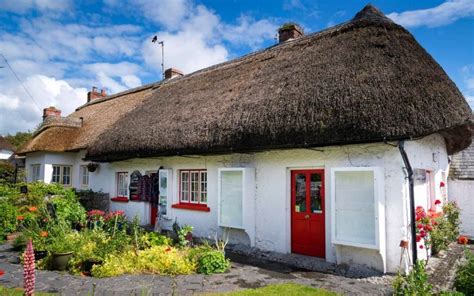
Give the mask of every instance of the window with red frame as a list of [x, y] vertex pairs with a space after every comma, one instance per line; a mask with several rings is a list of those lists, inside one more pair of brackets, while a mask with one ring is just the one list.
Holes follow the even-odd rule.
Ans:
[[128, 172], [118, 172], [117, 175], [117, 197], [128, 198]]
[[184, 204], [207, 205], [207, 170], [180, 170], [180, 203]]

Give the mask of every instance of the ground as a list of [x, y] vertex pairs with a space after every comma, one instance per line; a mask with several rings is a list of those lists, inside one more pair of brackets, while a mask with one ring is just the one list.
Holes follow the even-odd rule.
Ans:
[[[390, 294], [390, 286], [378, 284], [365, 279], [357, 279], [331, 274], [309, 271], [287, 269], [274, 264], [272, 270], [251, 265], [233, 262], [230, 271], [223, 274], [207, 275], [185, 275], [176, 277], [152, 275], [126, 275], [117, 277], [100, 279], [82, 276], [75, 276], [53, 271], [36, 271], [36, 290], [46, 292], [58, 292], [64, 295], [92, 295], [93, 290], [95, 295], [169, 295], [173, 294], [182, 295], [188, 295], [198, 293], [212, 293], [233, 291], [248, 288], [256, 288], [278, 283], [298, 283], [309, 287], [322, 288], [339, 293], [351, 295], [362, 294], [374, 294], [379, 295]], [[11, 251], [9, 244], [0, 245], [0, 268], [6, 271], [5, 275], [0, 278], [0, 285], [7, 287], [22, 287], [22, 267], [18, 264], [18, 253]]]

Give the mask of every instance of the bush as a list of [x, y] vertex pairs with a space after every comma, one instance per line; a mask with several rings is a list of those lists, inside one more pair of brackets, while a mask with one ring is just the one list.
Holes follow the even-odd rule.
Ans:
[[460, 210], [454, 201], [449, 203], [445, 204], [443, 208], [443, 216], [433, 219], [433, 229], [430, 234], [430, 238], [432, 246], [432, 253], [436, 254], [440, 251], [447, 250], [450, 243], [456, 240], [459, 234], [460, 217]]
[[5, 200], [0, 200], [0, 241], [4, 240], [6, 236], [7, 235], [11, 233], [16, 231], [17, 223], [17, 219], [18, 213], [17, 208], [12, 205]]
[[443, 212], [447, 220], [448, 226], [450, 230], [450, 232], [448, 236], [448, 239], [452, 242], [456, 240], [459, 235], [460, 215], [460, 209], [455, 202], [449, 202], [443, 206]]
[[406, 295], [410, 295], [425, 296], [432, 295], [432, 286], [427, 281], [427, 275], [425, 269], [425, 265], [424, 261], [417, 261], [417, 263], [413, 266], [413, 270], [407, 275], [401, 275], [399, 272], [392, 284], [394, 291], [394, 295], [399, 295], [401, 296]]
[[457, 291], [464, 293], [466, 295], [474, 295], [474, 254], [470, 253], [468, 249], [466, 252], [467, 262], [460, 266], [456, 274], [455, 281], [454, 285]]
[[228, 270], [230, 263], [228, 259], [226, 259], [223, 253], [219, 251], [215, 250], [209, 250], [201, 255], [198, 259], [198, 270], [197, 268], [198, 273], [209, 274], [218, 273], [222, 273]]
[[196, 269], [194, 264], [186, 256], [185, 251], [172, 248], [168, 246], [157, 246], [144, 250], [140, 250], [136, 252], [132, 249], [121, 254], [113, 255], [109, 256], [102, 265], [95, 265], [92, 270], [92, 275], [96, 277], [109, 277], [124, 274], [135, 274], [146, 273], [166, 275], [189, 274], [193, 273]]

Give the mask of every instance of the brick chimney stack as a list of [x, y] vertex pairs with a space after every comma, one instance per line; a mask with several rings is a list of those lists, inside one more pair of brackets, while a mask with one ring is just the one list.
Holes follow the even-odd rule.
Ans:
[[173, 68], [168, 68], [170, 69], [165, 70], [165, 79], [169, 79], [177, 77], [180, 77], [184, 75], [183, 72], [177, 69]]
[[43, 111], [43, 122], [46, 118], [51, 117], [61, 117], [61, 110], [54, 108], [56, 107], [51, 106], [50, 107], [44, 108]]
[[87, 95], [87, 102], [94, 101], [92, 100], [103, 98], [107, 96], [106, 91], [105, 89], [101, 89], [101, 90], [99, 93], [97, 87], [92, 87], [92, 89]]
[[298, 24], [292, 23], [287, 23], [283, 25], [278, 29], [279, 40], [279, 44], [289, 40], [296, 39], [304, 35], [304, 31], [303, 30]]

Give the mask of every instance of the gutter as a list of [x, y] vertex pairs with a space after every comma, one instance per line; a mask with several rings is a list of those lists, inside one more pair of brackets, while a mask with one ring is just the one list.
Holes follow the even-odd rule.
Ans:
[[416, 241], [415, 208], [414, 185], [414, 177], [413, 170], [410, 163], [406, 152], [404, 148], [405, 140], [398, 141], [398, 147], [404, 163], [408, 175], [409, 187], [410, 210], [411, 230], [411, 236], [412, 254], [413, 264], [416, 264], [417, 260], [417, 245]]

